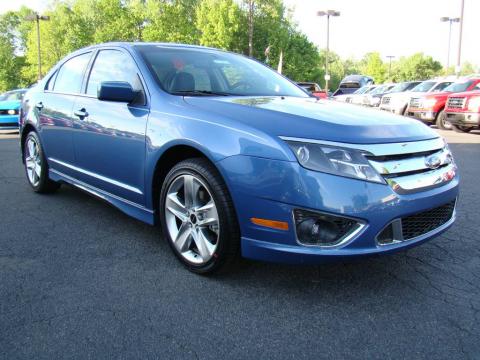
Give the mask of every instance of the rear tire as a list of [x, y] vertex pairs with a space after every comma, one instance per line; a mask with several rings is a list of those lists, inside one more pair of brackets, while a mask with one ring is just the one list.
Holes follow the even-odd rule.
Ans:
[[26, 135], [23, 147], [23, 161], [25, 166], [25, 170], [28, 182], [34, 191], [38, 193], [51, 193], [57, 190], [60, 186], [60, 184], [51, 180], [48, 175], [49, 167], [41, 145], [40, 139], [36, 132], [32, 131]]
[[208, 160], [201, 158], [191, 158], [183, 161], [174, 166], [168, 173], [162, 186], [159, 206], [162, 229], [173, 252], [183, 265], [190, 271], [200, 274], [207, 274], [227, 270], [237, 261], [240, 248], [240, 233], [236, 215], [231, 198], [225, 183], [216, 169]]
[[451, 130], [452, 128], [452, 126], [450, 122], [446, 120], [446, 116], [443, 109], [442, 109], [437, 116], [436, 124], [439, 129], [446, 130]]
[[469, 132], [474, 129], [471, 127], [466, 127], [458, 125], [453, 125], [452, 123], [452, 128], [455, 132], [464, 133], [469, 133]]

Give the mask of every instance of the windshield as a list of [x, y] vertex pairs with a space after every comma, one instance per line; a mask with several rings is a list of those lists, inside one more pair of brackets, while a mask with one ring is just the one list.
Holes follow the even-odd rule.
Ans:
[[412, 92], [426, 92], [430, 90], [436, 83], [432, 81], [424, 81], [412, 89]]
[[25, 92], [23, 91], [16, 91], [14, 92], [8, 92], [0, 95], [0, 101], [21, 101]]
[[391, 91], [392, 93], [397, 92], [402, 92], [406, 90], [409, 87], [410, 83], [400, 83], [396, 85], [391, 89]]
[[469, 87], [473, 84], [473, 81], [464, 81], [466, 82], [461, 82], [453, 83], [444, 89], [445, 92], [460, 92], [467, 91]]
[[370, 94], [373, 95], [382, 94], [380, 93], [385, 93], [389, 88], [389, 86], [385, 85], [381, 85], [383, 86], [379, 86], [372, 91], [368, 93]]
[[436, 92], [445, 91], [443, 90], [454, 82], [442, 82], [444, 83], [440, 83], [431, 90], [432, 92]]
[[238, 96], [282, 96], [309, 97], [304, 91], [274, 71], [258, 62], [243, 56], [231, 53], [207, 49], [173, 47], [157, 45], [137, 45], [135, 47], [141, 55], [161, 88], [170, 94], [184, 96], [227, 95]]
[[366, 93], [369, 89], [369, 86], [364, 86], [360, 88], [353, 93], [354, 94], [362, 94]]

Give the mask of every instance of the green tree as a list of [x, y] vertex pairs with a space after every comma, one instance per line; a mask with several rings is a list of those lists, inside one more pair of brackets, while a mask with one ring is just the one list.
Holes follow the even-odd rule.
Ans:
[[157, 0], [147, 0], [146, 3], [143, 33], [142, 40], [147, 41], [176, 42], [190, 44], [198, 44], [198, 32], [195, 26], [196, 20], [196, 10], [200, 0], [165, 0], [161, 1]]
[[31, 10], [23, 6], [19, 11], [11, 11], [0, 16], [0, 62], [2, 65], [0, 68], [0, 92], [14, 88], [25, 87], [29, 81], [22, 76], [21, 71], [25, 63], [24, 52], [26, 48], [26, 43], [27, 35], [31, 28], [31, 23], [24, 21], [27, 16], [31, 14]]
[[361, 73], [372, 77], [376, 83], [383, 83], [386, 79], [387, 71], [387, 67], [382, 60], [378, 52], [372, 52], [366, 54], [361, 61], [359, 68]]
[[397, 61], [392, 64], [392, 76], [394, 80], [398, 82], [412, 80], [425, 80], [440, 75], [442, 72], [442, 66], [440, 62], [435, 60], [430, 56], [426, 56], [422, 53], [417, 53], [408, 57], [402, 57]]
[[242, 15], [240, 7], [232, 0], [203, 0], [198, 6], [196, 14], [196, 27], [199, 33], [199, 41], [200, 45], [208, 46], [235, 51], [241, 51], [242, 49], [238, 47], [238, 40], [242, 33], [240, 33], [241, 22], [239, 20]]

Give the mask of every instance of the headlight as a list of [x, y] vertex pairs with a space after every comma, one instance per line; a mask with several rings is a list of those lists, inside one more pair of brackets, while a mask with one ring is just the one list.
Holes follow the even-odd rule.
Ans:
[[374, 106], [377, 106], [380, 102], [381, 99], [378, 97], [372, 97], [370, 101], [370, 104]]
[[16, 114], [16, 110], [10, 109], [12, 110], [8, 110], [8, 114], [11, 115], [15, 115]]
[[432, 108], [436, 105], [437, 101], [436, 99], [425, 99], [423, 102], [423, 108]]
[[473, 97], [468, 100], [468, 109], [472, 111], [479, 111], [480, 107], [480, 97]]
[[286, 141], [294, 153], [300, 165], [308, 169], [340, 176], [380, 183], [385, 183], [383, 179], [371, 166], [362, 151], [358, 150], [317, 144], [292, 141]]

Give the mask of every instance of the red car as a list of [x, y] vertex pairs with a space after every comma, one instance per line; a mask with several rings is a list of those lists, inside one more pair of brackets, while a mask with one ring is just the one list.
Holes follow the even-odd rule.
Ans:
[[329, 97], [328, 96], [324, 89], [323, 91], [317, 83], [305, 82], [299, 82], [297, 84], [309, 93], [316, 97], [320, 99], [326, 99]]
[[466, 78], [452, 84], [445, 88], [443, 92], [425, 94], [421, 96], [411, 98], [406, 113], [406, 115], [420, 120], [428, 124], [436, 124], [438, 128], [446, 130], [451, 129], [451, 125], [445, 115], [445, 105], [450, 94], [464, 92], [473, 90], [480, 82], [480, 78]]
[[446, 120], [451, 123], [453, 130], [460, 132], [468, 132], [473, 129], [480, 128], [480, 84], [479, 82], [471, 92], [458, 93], [450, 95], [448, 98], [447, 103], [445, 108]]

